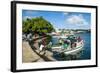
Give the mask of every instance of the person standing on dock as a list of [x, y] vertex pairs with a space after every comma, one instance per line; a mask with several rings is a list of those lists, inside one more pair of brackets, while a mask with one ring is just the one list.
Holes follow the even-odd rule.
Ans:
[[45, 53], [46, 49], [46, 39], [43, 39], [41, 43], [40, 44], [40, 49], [39, 47], [40, 52], [38, 53], [44, 52], [45, 55], [46, 51]]

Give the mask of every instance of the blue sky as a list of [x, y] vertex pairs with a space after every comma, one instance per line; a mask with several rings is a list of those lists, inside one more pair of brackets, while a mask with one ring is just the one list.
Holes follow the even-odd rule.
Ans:
[[90, 29], [91, 27], [91, 13], [87, 13], [73, 12], [60, 12], [56, 11], [58, 12], [54, 11], [42, 11], [28, 10], [23, 10], [22, 13], [22, 19], [24, 20], [28, 18], [33, 18], [41, 16], [48, 21], [52, 23], [55, 28], [62, 29]]

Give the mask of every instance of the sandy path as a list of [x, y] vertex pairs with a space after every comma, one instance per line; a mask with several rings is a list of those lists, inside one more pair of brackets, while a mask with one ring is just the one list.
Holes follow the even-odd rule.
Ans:
[[23, 47], [22, 52], [23, 50], [22, 56], [22, 60], [24, 63], [27, 62], [32, 62], [41, 61], [45, 61], [37, 55], [32, 49], [29, 45], [28, 42], [23, 42], [22, 45]]

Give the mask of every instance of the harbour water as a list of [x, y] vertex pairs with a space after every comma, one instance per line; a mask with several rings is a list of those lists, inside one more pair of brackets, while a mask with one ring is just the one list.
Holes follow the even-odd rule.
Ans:
[[82, 53], [79, 59], [91, 59], [91, 34], [89, 33], [79, 33], [81, 34], [76, 34], [76, 35], [81, 37], [84, 41], [84, 45]]
[[[84, 45], [83, 50], [76, 54], [72, 55], [66, 55], [62, 53], [63, 54], [59, 54], [56, 52], [54, 52], [54, 58], [60, 61], [65, 60], [84, 60], [91, 59], [91, 33], [90, 32], [86, 32], [84, 33], [79, 33], [74, 35], [76, 36], [80, 36], [84, 41]], [[57, 38], [56, 38], [52, 38], [53, 45], [54, 44], [59, 41], [58, 40]]]

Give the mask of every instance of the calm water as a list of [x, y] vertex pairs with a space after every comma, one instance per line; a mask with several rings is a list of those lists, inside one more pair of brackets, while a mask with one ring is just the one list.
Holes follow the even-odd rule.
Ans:
[[91, 59], [91, 34], [89, 33], [83, 33], [81, 34], [77, 34], [77, 36], [81, 36], [81, 37], [84, 41], [84, 45], [82, 53], [80, 57], [80, 59]]
[[[54, 58], [56, 58], [58, 60], [80, 60], [91, 59], [91, 34], [89, 33], [79, 33], [81, 34], [76, 34], [76, 36], [80, 36], [84, 41], [84, 45], [83, 50], [78, 53], [75, 55], [66, 55], [62, 53], [63, 54], [59, 54], [56, 52], [54, 52]], [[54, 44], [59, 41], [58, 40], [57, 38], [56, 38], [52, 38], [53, 45]]]

